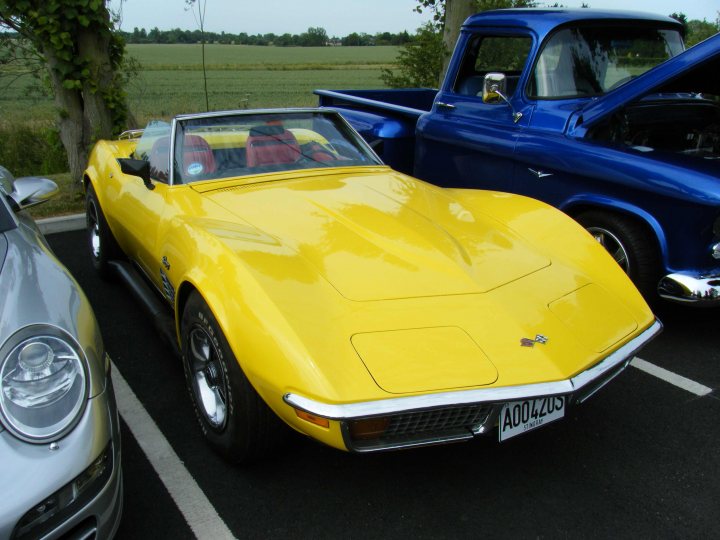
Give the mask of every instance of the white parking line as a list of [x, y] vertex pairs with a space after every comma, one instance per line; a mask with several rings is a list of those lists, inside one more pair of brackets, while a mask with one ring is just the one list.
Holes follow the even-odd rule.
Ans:
[[712, 389], [689, 379], [648, 362], [637, 357], [631, 361], [631, 365], [642, 371], [647, 373], [689, 392], [701, 397], [711, 393]]
[[200, 539], [235, 539], [232, 534], [198, 485], [182, 463], [155, 423], [141, 404], [115, 365], [112, 364], [112, 377], [119, 411], [122, 417], [173, 499], [196, 537]]

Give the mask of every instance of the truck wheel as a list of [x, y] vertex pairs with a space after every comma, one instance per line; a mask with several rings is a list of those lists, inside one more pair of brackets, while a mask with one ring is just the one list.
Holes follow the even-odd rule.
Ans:
[[111, 274], [111, 270], [109, 266], [109, 262], [120, 257], [122, 252], [117, 243], [108, 226], [92, 184], [88, 184], [86, 195], [86, 226], [88, 242], [92, 261], [94, 267], [101, 277], [107, 279]]
[[280, 421], [262, 400], [246, 378], [212, 312], [198, 292], [192, 292], [184, 309], [181, 323], [182, 341], [182, 356], [187, 386], [202, 432], [211, 447], [225, 459], [235, 464], [259, 458], [277, 446], [281, 439], [284, 429]]
[[613, 258], [628, 275], [643, 295], [650, 300], [656, 293], [659, 276], [659, 257], [652, 238], [641, 225], [631, 218], [621, 215], [592, 210], [579, 214], [575, 219], [610, 253]]

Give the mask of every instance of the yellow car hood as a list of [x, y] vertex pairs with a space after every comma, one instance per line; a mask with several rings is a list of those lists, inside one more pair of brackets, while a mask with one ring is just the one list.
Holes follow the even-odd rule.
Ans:
[[263, 182], [236, 181], [193, 185], [194, 189], [246, 222], [263, 231], [302, 256], [345, 298], [356, 301], [371, 301], [487, 292], [550, 265], [550, 260], [509, 228], [491, 217], [468, 211], [457, 201], [441, 190], [383, 168], [385, 174], [371, 173], [337, 174], [327, 173], [306, 178], [289, 179], [280, 175]]
[[[463, 388], [518, 385], [566, 379], [591, 366], [623, 342], [652, 323], [652, 314], [620, 268], [591, 237], [564, 215], [533, 200], [504, 194], [445, 190], [382, 167], [267, 175], [189, 185], [202, 200], [206, 218], [256, 231], [267, 245], [279, 246], [296, 257], [258, 257], [253, 248], [237, 244], [241, 256], [278, 310], [266, 310], [263, 325], [285, 337], [279, 345], [310, 370], [303, 375], [284, 378], [292, 390], [327, 401], [352, 401]], [[273, 380], [277, 368], [267, 367], [266, 379]]]

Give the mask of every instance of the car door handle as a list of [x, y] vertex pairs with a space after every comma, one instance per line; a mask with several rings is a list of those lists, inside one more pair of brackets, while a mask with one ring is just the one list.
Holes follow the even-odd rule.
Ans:
[[541, 171], [542, 170], [536, 170], [528, 167], [528, 171], [538, 178], [542, 178], [546, 177], [553, 176], [553, 173]]
[[456, 108], [455, 105], [443, 102], [436, 102], [436, 104], [438, 107], [447, 109], [451, 110]]

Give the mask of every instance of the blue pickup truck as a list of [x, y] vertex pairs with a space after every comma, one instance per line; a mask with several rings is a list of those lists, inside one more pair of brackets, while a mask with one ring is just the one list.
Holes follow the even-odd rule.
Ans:
[[335, 91], [317, 89], [321, 106], [337, 108], [388, 164], [403, 172], [446, 187], [490, 189], [524, 194], [556, 206], [576, 219], [605, 246], [648, 298], [660, 297], [696, 305], [720, 305], [720, 34], [685, 51], [681, 25], [672, 18], [641, 13], [554, 9], [510, 9], [479, 13], [465, 21], [441, 90], [423, 89]]

